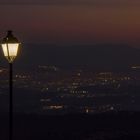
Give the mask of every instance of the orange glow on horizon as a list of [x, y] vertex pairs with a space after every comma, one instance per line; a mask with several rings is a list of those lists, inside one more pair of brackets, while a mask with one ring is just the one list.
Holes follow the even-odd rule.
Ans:
[[[7, 28], [11, 28], [19, 32], [23, 32], [23, 37], [28, 40], [49, 41], [77, 41], [75, 40], [89, 42], [95, 41], [100, 42], [105, 42], [103, 41], [110, 42], [114, 41], [117, 42], [135, 42], [139, 43], [140, 37], [140, 21], [139, 14], [140, 16], [140, 11], [139, 7], [135, 6], [123, 6], [119, 7], [99, 6], [96, 7], [92, 6], [72, 6], [51, 5], [49, 6], [0, 6], [0, 16], [5, 15], [1, 23], [1, 30], [7, 30]], [[7, 14], [11, 13], [10, 18]], [[7, 7], [10, 10], [7, 13]]]

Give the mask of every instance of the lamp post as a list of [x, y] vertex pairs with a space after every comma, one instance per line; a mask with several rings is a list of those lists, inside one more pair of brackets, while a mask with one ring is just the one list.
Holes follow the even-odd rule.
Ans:
[[2, 48], [4, 55], [8, 61], [9, 63], [9, 140], [13, 140], [13, 71], [12, 64], [17, 55], [18, 50], [20, 42], [13, 36], [12, 31], [8, 31], [7, 34], [7, 35], [2, 41]]

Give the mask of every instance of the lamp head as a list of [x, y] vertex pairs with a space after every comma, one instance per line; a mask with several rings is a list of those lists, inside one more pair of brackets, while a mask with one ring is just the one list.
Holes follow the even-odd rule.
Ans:
[[3, 37], [2, 44], [2, 48], [4, 55], [8, 60], [9, 63], [12, 63], [17, 55], [18, 50], [19, 46], [20, 43], [16, 37], [14, 37], [11, 30], [10, 29], [7, 33], [7, 35], [4, 39]]

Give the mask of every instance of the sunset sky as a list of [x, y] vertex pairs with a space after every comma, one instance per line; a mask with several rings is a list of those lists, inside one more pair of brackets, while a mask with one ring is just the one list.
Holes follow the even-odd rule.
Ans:
[[41, 0], [0, 0], [1, 5], [0, 6], [0, 15], [1, 19], [0, 26], [0, 37], [4, 36], [5, 31], [8, 29], [14, 30], [19, 37], [26, 42], [47, 43], [73, 43], [71, 44], [78, 43], [112, 43], [131, 43], [132, 45], [140, 43], [140, 2], [136, 0], [75, 0]]
[[[3, 38], [9, 29], [13, 30], [15, 35], [19, 38], [23, 45], [21, 55], [22, 60], [19, 60], [19, 62], [26, 62], [30, 65], [31, 63], [58, 64], [62, 64], [73, 65], [86, 64], [105, 67], [108, 66], [122, 67], [126, 65], [140, 64], [139, 60], [140, 60], [139, 53], [136, 55], [137, 50], [132, 51], [126, 48], [122, 51], [122, 47], [126, 46], [134, 48], [140, 48], [140, 1], [136, 0], [0, 0], [0, 38]], [[86, 46], [87, 50], [80, 48], [74, 49], [79, 45]], [[67, 51], [64, 47], [71, 46], [72, 50]], [[58, 49], [54, 47], [55, 45], [60, 47], [61, 46], [65, 46]], [[90, 47], [94, 48], [93, 51]], [[108, 47], [105, 50], [104, 47]], [[115, 49], [113, 48], [115, 45]]]

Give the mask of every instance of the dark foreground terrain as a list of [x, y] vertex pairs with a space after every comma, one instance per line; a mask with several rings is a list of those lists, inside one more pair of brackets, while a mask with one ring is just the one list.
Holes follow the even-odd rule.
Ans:
[[[38, 115], [16, 114], [14, 117], [14, 140], [140, 140], [140, 113], [136, 112], [121, 112], [117, 113], [115, 112], [111, 112], [109, 113], [94, 115], [78, 114], [58, 116]], [[0, 140], [8, 140], [8, 115], [2, 115], [1, 113], [0, 120]]]

